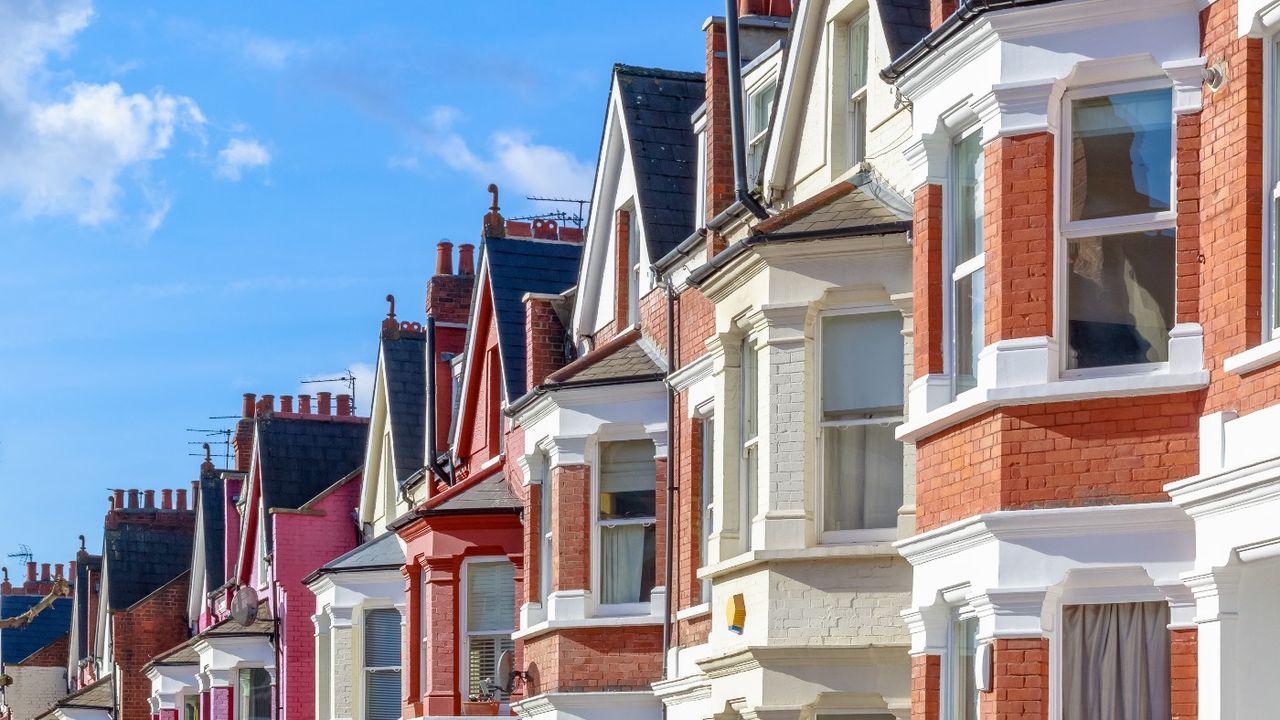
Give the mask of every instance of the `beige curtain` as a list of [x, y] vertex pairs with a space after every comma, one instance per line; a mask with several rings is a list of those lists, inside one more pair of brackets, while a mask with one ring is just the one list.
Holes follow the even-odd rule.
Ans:
[[1164, 602], [1071, 605], [1063, 608], [1062, 645], [1063, 720], [1168, 720], [1170, 716], [1168, 606]]

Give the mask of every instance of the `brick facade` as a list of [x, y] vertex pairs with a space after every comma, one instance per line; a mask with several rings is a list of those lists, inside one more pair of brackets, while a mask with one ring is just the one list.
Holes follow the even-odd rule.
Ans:
[[913, 247], [913, 365], [915, 378], [943, 372], [943, 297], [940, 291], [944, 272], [942, 248], [943, 226], [943, 189], [941, 185], [927, 184], [915, 192], [913, 207], [914, 242]]
[[185, 641], [188, 636], [186, 609], [189, 573], [184, 573], [125, 610], [112, 612], [109, 617], [114, 645], [115, 681], [120, 692], [117, 700], [118, 720], [151, 720], [151, 709], [148, 701], [152, 688], [151, 682], [142, 671], [143, 666], [155, 656]]
[[618, 628], [579, 628], [562, 630], [533, 638], [523, 643], [524, 660], [530, 674], [527, 696], [556, 692], [648, 691], [653, 681], [659, 677], [661, 666], [661, 628], [657, 626], [626, 627], [621, 633]]
[[984, 229], [986, 258], [985, 321], [987, 345], [999, 340], [1052, 335], [1053, 199], [1053, 136], [1047, 132], [995, 140], [987, 146], [985, 157], [985, 214]]
[[989, 692], [980, 694], [982, 720], [1048, 720], [1049, 642], [1046, 638], [1033, 639], [998, 639], [992, 642], [991, 657], [992, 666], [991, 671], [992, 686]]

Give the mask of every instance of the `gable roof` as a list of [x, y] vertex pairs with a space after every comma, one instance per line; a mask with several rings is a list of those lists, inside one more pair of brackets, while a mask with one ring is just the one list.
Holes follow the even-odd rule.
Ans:
[[[68, 633], [71, 626], [73, 600], [69, 598], [59, 598], [54, 600], [53, 604], [40, 613], [25, 627], [0, 629], [0, 662], [7, 664], [20, 662]], [[0, 595], [0, 617], [13, 617], [28, 611], [42, 600], [44, 596], [30, 595]]]
[[[515, 238], [485, 238], [482, 249], [483, 265], [488, 267], [489, 281], [507, 398], [513, 400], [526, 393], [525, 314], [522, 297], [527, 293], [560, 294], [576, 283], [583, 246], [577, 243]], [[468, 332], [478, 332], [474, 327]]]
[[930, 21], [929, 0], [883, 0], [879, 4], [879, 10], [885, 33], [891, 59], [896, 59], [921, 40], [930, 32]]
[[368, 426], [366, 422], [292, 418], [258, 417], [257, 422], [257, 459], [262, 486], [263, 508], [297, 509], [363, 465], [364, 452]]
[[684, 72], [624, 65], [615, 65], [615, 73], [631, 159], [634, 171], [644, 235], [649, 249], [651, 262], [663, 257], [695, 230], [697, 142], [691, 116], [705, 100], [704, 77], [702, 73]]
[[430, 506], [427, 511], [431, 514], [461, 513], [492, 511], [520, 511], [523, 507], [521, 500], [514, 495], [503, 473], [496, 473], [490, 476], [481, 478], [467, 485], [457, 493], [445, 497], [443, 501]]
[[396, 482], [403, 484], [409, 476], [423, 467], [425, 462], [426, 406], [426, 339], [424, 333], [400, 331], [398, 338], [383, 338], [381, 348], [380, 361], [386, 389], [388, 414], [392, 430]]
[[174, 522], [159, 524], [144, 522], [129, 522], [126, 513], [116, 513], [124, 518], [113, 527], [107, 527], [104, 533], [104, 560], [107, 590], [106, 607], [110, 611], [125, 610], [189, 570], [194, 532], [194, 513], [183, 512], [179, 518], [177, 511], [167, 511], [174, 514]]

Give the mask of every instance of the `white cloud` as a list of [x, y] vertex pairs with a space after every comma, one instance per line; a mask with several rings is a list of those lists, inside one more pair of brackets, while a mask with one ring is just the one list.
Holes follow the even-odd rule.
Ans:
[[[437, 158], [452, 169], [469, 173], [486, 182], [496, 182], [503, 188], [530, 195], [556, 195], [589, 198], [594, 169], [563, 149], [536, 142], [526, 131], [508, 130], [493, 133], [489, 139], [489, 146], [483, 154], [477, 153], [454, 127], [462, 116], [458, 109], [446, 106], [432, 108], [422, 124], [419, 141], [422, 151]], [[397, 167], [410, 167], [404, 158], [393, 158], [391, 165]]]
[[368, 415], [370, 411], [376, 371], [375, 367], [366, 363], [356, 363], [348, 367], [328, 372], [315, 374], [305, 378], [308, 382], [301, 384], [297, 394], [308, 394], [314, 396], [321, 391], [331, 392], [334, 396], [351, 393], [350, 384], [341, 381], [315, 382], [345, 376], [348, 372], [355, 377], [355, 404], [359, 415]]
[[[88, 0], [56, 0], [34, 3], [17, 0], [0, 0], [0, 118], [0, 193], [15, 198], [27, 215], [69, 215], [90, 226], [117, 218], [126, 178], [144, 184], [149, 164], [163, 157], [172, 144], [176, 130], [199, 130], [206, 120], [193, 99], [156, 90], [148, 94], [127, 92], [116, 82], [101, 84], [74, 82], [61, 87], [52, 86], [45, 66], [51, 55], [68, 53], [75, 35], [88, 25], [93, 13]], [[142, 221], [152, 231], [165, 214], [152, 209]]]
[[261, 144], [254, 140], [246, 140], [238, 138], [232, 138], [224, 149], [219, 152], [216, 173], [220, 177], [234, 182], [240, 180], [243, 170], [264, 167], [270, 164], [272, 158], [269, 151]]
[[294, 60], [307, 54], [306, 48], [294, 42], [246, 33], [241, 33], [236, 40], [244, 57], [252, 64], [263, 68], [276, 70], [285, 68]]

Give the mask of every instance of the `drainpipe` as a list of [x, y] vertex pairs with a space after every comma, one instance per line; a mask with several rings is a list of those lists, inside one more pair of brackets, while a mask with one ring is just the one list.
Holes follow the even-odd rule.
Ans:
[[742, 88], [742, 66], [739, 51], [738, 9], [736, 0], [726, 0], [726, 34], [730, 113], [736, 200], [744, 205], [757, 219], [765, 219], [769, 217], [767, 212], [750, 192], [747, 186]]
[[452, 485], [450, 476], [439, 463], [436, 441], [436, 412], [438, 404], [437, 397], [436, 364], [436, 330], [434, 318], [428, 314], [426, 321], [427, 386], [431, 405], [427, 409], [427, 466], [436, 479]]
[[[674, 303], [674, 287], [668, 277], [664, 282], [667, 298], [666, 319], [667, 341], [667, 377], [665, 383], [667, 392], [668, 463], [667, 461], [665, 494], [666, 520], [664, 530], [665, 545], [664, 552], [664, 579], [665, 585], [662, 642], [662, 678], [666, 679], [668, 673], [669, 655], [672, 633], [672, 614], [674, 583], [672, 578], [673, 566], [675, 467], [677, 455], [676, 444], [678, 436], [676, 420], [676, 392], [670, 380], [675, 364]], [[666, 716], [666, 703], [663, 702], [663, 715]]]

